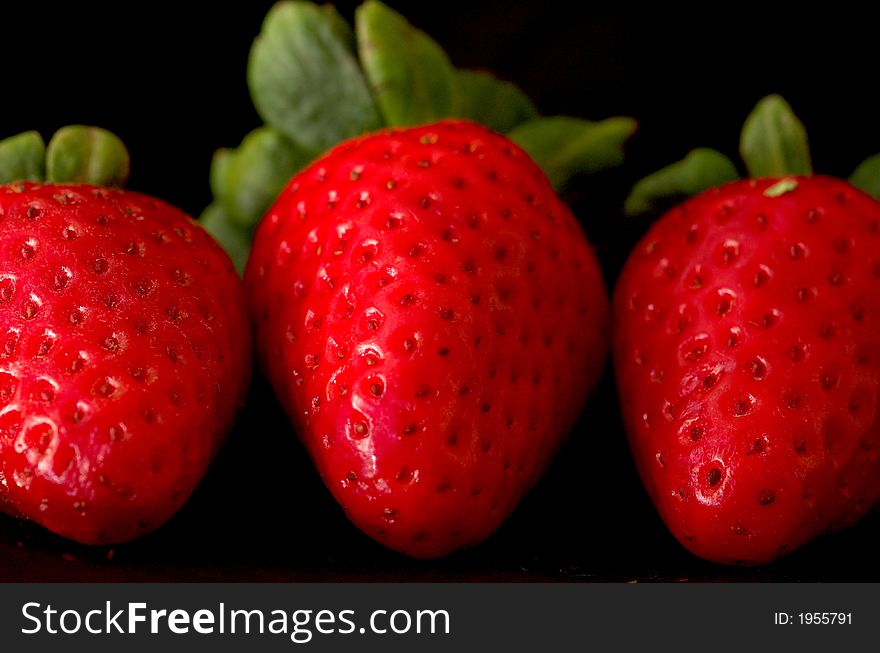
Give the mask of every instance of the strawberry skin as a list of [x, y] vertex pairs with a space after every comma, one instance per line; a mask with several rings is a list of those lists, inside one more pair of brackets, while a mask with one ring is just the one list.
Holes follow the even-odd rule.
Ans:
[[645, 486], [671, 532], [694, 554], [723, 563], [764, 563], [793, 550], [820, 533], [853, 524], [880, 498], [880, 419], [877, 412], [880, 387], [880, 204], [842, 180], [818, 176], [736, 182], [704, 192], [666, 214], [652, 227], [629, 258], [614, 294], [614, 360], [623, 413], [633, 453]]
[[412, 556], [435, 557], [483, 540], [495, 531], [543, 471], [602, 372], [606, 349], [608, 302], [597, 260], [572, 214], [554, 194], [544, 176], [523, 151], [503, 137], [466, 121], [446, 121], [422, 127], [377, 133], [342, 144], [294, 178], [259, 225], [245, 275], [260, 357], [274, 388], [328, 487], [356, 525], [383, 544]]
[[0, 186], [0, 504], [7, 512], [32, 519], [56, 533], [87, 544], [126, 541], [161, 526], [186, 501], [208, 466], [245, 395], [250, 373], [251, 343], [242, 288], [227, 257], [202, 229], [179, 210], [141, 194], [82, 185], [24, 184]]

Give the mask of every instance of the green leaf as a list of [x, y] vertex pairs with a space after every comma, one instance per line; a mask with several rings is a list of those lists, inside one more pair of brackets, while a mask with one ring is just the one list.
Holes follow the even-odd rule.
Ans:
[[538, 117], [538, 112], [528, 97], [514, 84], [500, 80], [487, 72], [457, 70], [460, 93], [460, 102], [457, 116], [468, 119], [482, 124], [498, 132], [505, 133], [524, 122]]
[[868, 158], [857, 167], [848, 180], [856, 187], [872, 196], [876, 199], [880, 200], [880, 153]]
[[61, 128], [51, 138], [46, 151], [46, 167], [47, 179], [52, 182], [85, 183], [103, 186], [122, 186], [128, 178], [130, 169], [130, 161], [128, 152], [122, 141], [114, 134], [106, 130], [96, 127], [74, 125]]
[[39, 133], [35, 131], [30, 131], [0, 140], [0, 183], [6, 184], [17, 181], [42, 181], [45, 177], [45, 145]]
[[208, 206], [199, 218], [200, 224], [218, 243], [226, 251], [240, 275], [243, 273], [250, 250], [250, 238], [247, 233], [231, 220], [221, 205], [215, 202]]
[[355, 57], [339, 34], [339, 26], [329, 13], [308, 2], [289, 1], [277, 4], [271, 9], [251, 50], [248, 65], [248, 82], [255, 108], [266, 123], [306, 149], [321, 152], [343, 140], [381, 127], [382, 121]]
[[351, 25], [343, 18], [334, 5], [330, 4], [324, 4], [319, 6], [320, 11], [323, 13], [325, 18], [336, 33], [342, 43], [344, 43], [351, 53], [355, 53], [357, 49], [355, 35]]
[[216, 153], [211, 165], [211, 186], [215, 197], [222, 205], [231, 220], [244, 228], [253, 228], [258, 222], [282, 189], [296, 172], [312, 159], [312, 154], [291, 142], [272, 128], [263, 126], [253, 131], [244, 138], [240, 146], [234, 150], [221, 149]]
[[231, 204], [231, 191], [233, 187], [231, 180], [232, 175], [231, 170], [234, 159], [234, 150], [227, 148], [217, 149], [212, 158], [209, 175], [210, 183], [210, 187], [214, 198], [219, 200], [225, 204]]
[[623, 145], [632, 136], [638, 125], [632, 118], [616, 117], [597, 122], [593, 122], [567, 117], [549, 117], [536, 119], [522, 124], [509, 133], [509, 137], [522, 147], [544, 171], [554, 188], [560, 188], [576, 173], [592, 173], [620, 165], [624, 157]]
[[367, 0], [356, 11], [355, 25], [361, 61], [371, 88], [387, 125], [404, 126], [427, 123], [456, 114], [458, 102], [458, 81], [455, 69], [440, 46], [423, 32], [415, 28], [400, 15], [377, 0]]
[[807, 135], [804, 126], [793, 112], [789, 104], [779, 95], [771, 95], [761, 99], [746, 120], [740, 137], [740, 152], [750, 176], [754, 178], [772, 176], [799, 175], [809, 175], [812, 171]]
[[714, 186], [737, 179], [739, 176], [735, 166], [728, 157], [713, 149], [701, 148], [690, 152], [681, 161], [671, 164], [644, 178], [635, 184], [625, 202], [624, 211], [629, 216], [658, 212], [683, 198], [696, 194]]

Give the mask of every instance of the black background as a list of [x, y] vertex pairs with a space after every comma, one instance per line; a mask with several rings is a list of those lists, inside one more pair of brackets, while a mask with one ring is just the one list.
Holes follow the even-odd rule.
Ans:
[[[480, 547], [434, 562], [413, 561], [382, 548], [350, 525], [316, 476], [263, 381], [256, 380], [250, 404], [232, 437], [189, 504], [167, 526], [139, 541], [110, 549], [78, 547], [31, 526], [0, 516], [0, 580], [867, 580], [880, 581], [880, 519], [875, 513], [854, 529], [820, 539], [773, 565], [745, 569], [722, 567], [698, 560], [682, 549], [666, 531], [641, 488], [628, 455], [609, 372], [555, 464], [497, 535]], [[643, 10], [633, 5], [513, 0], [433, 2], [389, 2], [444, 45], [456, 65], [488, 69], [521, 85], [544, 113], [594, 118], [633, 114], [642, 124], [623, 169], [576, 182], [566, 194], [603, 260], [608, 285], [646, 222], [623, 220], [618, 213], [627, 189], [635, 179], [701, 145], [735, 154], [740, 124], [759, 97], [771, 92], [783, 93], [809, 128], [816, 171], [847, 176], [859, 161], [880, 150], [877, 30], [869, 10], [810, 13], [728, 5], [722, 10]], [[245, 78], [247, 51], [271, 2], [182, 3], [4, 5], [0, 22], [0, 137], [36, 128], [46, 137], [65, 123], [97, 124], [113, 130], [127, 142], [134, 161], [130, 188], [159, 196], [197, 215], [209, 201], [208, 168], [214, 148], [234, 145], [260, 122], [249, 101]], [[356, 2], [336, 3], [350, 19]]]

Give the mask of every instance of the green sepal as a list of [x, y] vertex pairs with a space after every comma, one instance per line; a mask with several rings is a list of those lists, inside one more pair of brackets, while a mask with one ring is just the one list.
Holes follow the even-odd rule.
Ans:
[[18, 181], [43, 181], [45, 177], [45, 155], [46, 147], [40, 134], [35, 131], [30, 131], [0, 140], [0, 183], [6, 184]]
[[740, 153], [750, 176], [754, 178], [773, 176], [800, 175], [808, 175], [812, 173], [812, 169], [807, 134], [803, 124], [794, 113], [790, 105], [780, 95], [771, 95], [760, 100], [747, 118], [743, 127], [740, 140]]
[[278, 194], [294, 174], [314, 158], [312, 153], [294, 144], [272, 128], [264, 126], [254, 130], [245, 137], [239, 147], [233, 150], [223, 149], [217, 151], [212, 161], [210, 177], [212, 191], [216, 200], [221, 203], [230, 220], [246, 229], [251, 229], [257, 224]]
[[336, 33], [342, 43], [344, 43], [350, 52], [356, 53], [357, 48], [355, 35], [352, 27], [332, 4], [323, 4], [319, 6], [319, 10], [323, 13], [326, 20]]
[[852, 185], [872, 196], [876, 199], [880, 200], [880, 154], [876, 154], [863, 161], [855, 170], [850, 177], [849, 180]]
[[519, 125], [507, 135], [528, 153], [547, 176], [554, 188], [559, 189], [574, 175], [580, 173], [593, 173], [619, 166], [624, 160], [624, 143], [636, 132], [637, 124], [633, 118], [615, 117], [596, 122], [567, 117], [548, 117], [535, 119]]
[[248, 65], [248, 83], [255, 107], [265, 122], [305, 149], [321, 152], [344, 140], [378, 128], [383, 124], [364, 77], [339, 25], [340, 18], [310, 2], [287, 1], [276, 4], [268, 13], [260, 33], [251, 49]]
[[624, 209], [626, 215], [632, 216], [659, 212], [683, 198], [696, 194], [714, 186], [740, 178], [735, 166], [730, 159], [718, 151], [707, 148], [699, 148], [690, 152], [681, 160], [652, 173], [635, 184], [625, 202]]
[[214, 202], [205, 209], [199, 218], [200, 224], [218, 243], [228, 254], [239, 274], [242, 275], [248, 258], [251, 242], [250, 235], [232, 220], [219, 203]]
[[367, 0], [355, 12], [355, 26], [361, 63], [385, 122], [388, 126], [407, 126], [427, 123], [455, 115], [458, 107], [458, 78], [455, 69], [442, 48], [426, 34], [413, 26], [402, 16], [377, 0]]
[[214, 198], [225, 204], [233, 204], [230, 198], [232, 189], [231, 181], [232, 177], [231, 169], [233, 164], [234, 156], [234, 150], [231, 148], [220, 148], [214, 152], [211, 162], [209, 176], [210, 187]]
[[457, 70], [460, 99], [457, 115], [462, 118], [472, 120], [498, 132], [505, 133], [524, 122], [538, 117], [538, 112], [531, 100], [513, 83], [501, 80], [486, 72], [466, 70]]
[[127, 180], [130, 172], [130, 156], [124, 144], [114, 133], [98, 127], [73, 125], [60, 128], [50, 140], [46, 149], [46, 178], [49, 182], [60, 183], [83, 183], [109, 187], [122, 187]]

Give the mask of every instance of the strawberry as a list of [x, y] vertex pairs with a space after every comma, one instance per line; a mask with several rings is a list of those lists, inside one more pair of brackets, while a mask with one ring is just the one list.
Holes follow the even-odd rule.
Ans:
[[607, 332], [607, 299], [598, 263], [577, 222], [527, 155], [508, 139], [467, 121], [443, 121], [422, 127], [383, 131], [344, 142], [293, 178], [257, 228], [245, 278], [260, 357], [275, 390], [327, 486], [355, 524], [383, 544], [414, 557], [437, 557], [493, 534], [545, 468], [603, 369]]
[[[723, 563], [764, 563], [793, 550], [819, 534], [853, 524], [880, 500], [880, 207], [880, 203], [841, 179], [798, 175], [736, 181], [704, 191], [659, 218], [636, 247], [621, 273], [614, 295], [614, 362], [624, 419], [637, 466], [647, 490], [672, 534], [695, 555]], [[782, 107], [772, 97], [755, 111]], [[795, 124], [788, 115], [780, 124]]]
[[162, 525], [185, 502], [204, 473], [246, 392], [250, 370], [250, 338], [242, 291], [229, 259], [201, 228], [178, 209], [146, 195], [83, 184], [25, 183], [0, 186], [0, 505], [8, 512], [33, 520], [60, 535], [88, 544], [126, 541]]

